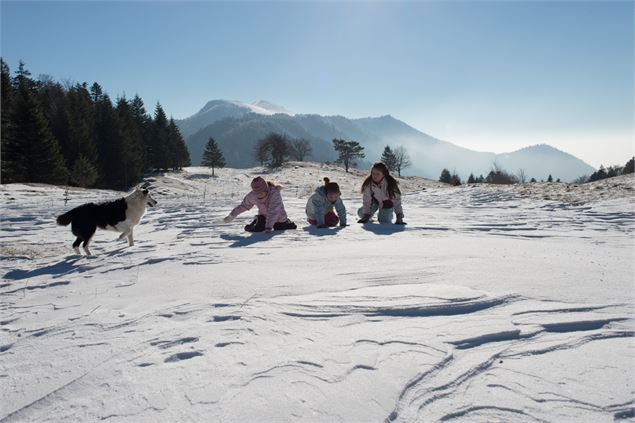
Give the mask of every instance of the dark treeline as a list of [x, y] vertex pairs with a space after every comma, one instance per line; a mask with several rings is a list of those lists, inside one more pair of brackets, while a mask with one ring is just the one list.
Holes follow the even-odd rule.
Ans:
[[635, 157], [633, 157], [623, 166], [610, 166], [607, 168], [601, 165], [599, 169], [595, 172], [589, 176], [585, 182], [592, 182], [621, 175], [629, 174], [635, 172]]
[[[482, 174], [476, 178], [472, 172], [466, 182], [468, 184], [486, 183], [493, 184], [513, 184], [526, 182], [526, 175], [524, 169], [519, 169], [516, 175], [510, 173], [501, 168], [494, 162], [493, 168], [485, 178]], [[582, 184], [596, 181], [608, 178], [635, 173], [635, 157], [631, 157], [623, 167], [618, 165], [605, 168], [602, 166], [595, 172], [589, 176], [582, 176], [574, 180], [573, 183], [578, 184]], [[453, 185], [461, 185], [461, 178], [455, 173], [452, 174], [447, 168], [443, 168], [439, 181]], [[554, 182], [553, 176], [549, 174], [547, 180], [549, 183]], [[535, 178], [531, 178], [530, 183], [538, 182]], [[559, 183], [562, 181], [558, 178], [555, 182]]]
[[22, 62], [13, 77], [5, 61], [1, 59], [1, 183], [34, 182], [125, 190], [140, 181], [146, 171], [177, 169], [190, 165], [189, 152], [173, 119], [168, 119], [161, 105], [157, 103], [152, 117], [148, 114], [141, 98], [137, 95], [131, 100], [121, 97], [114, 104], [99, 84], [61, 84], [49, 78], [32, 79]]

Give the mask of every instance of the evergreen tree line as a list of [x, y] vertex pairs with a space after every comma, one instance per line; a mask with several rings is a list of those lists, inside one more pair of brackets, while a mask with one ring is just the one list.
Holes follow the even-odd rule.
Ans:
[[[490, 172], [484, 177], [481, 173], [477, 178], [472, 172], [464, 183], [471, 184], [485, 183], [492, 184], [507, 184], [526, 183], [526, 177], [525, 172], [522, 168], [518, 170], [517, 174], [513, 174], [501, 168], [498, 164], [494, 163]], [[460, 185], [463, 183], [461, 179], [455, 172], [451, 173], [446, 169], [444, 168], [441, 173], [439, 181], [453, 185]], [[553, 178], [551, 174], [548, 175], [547, 182], [554, 182]], [[531, 178], [529, 182], [533, 183], [537, 182], [535, 178]], [[562, 182], [558, 178], [556, 182]]]
[[[501, 168], [495, 163], [492, 169], [486, 177], [481, 174], [476, 178], [472, 172], [466, 182], [468, 184], [486, 183], [495, 184], [505, 184], [526, 183], [526, 178], [525, 171], [521, 168], [515, 175], [508, 172]], [[626, 174], [634, 173], [635, 161], [635, 157], [633, 157], [623, 166], [612, 166], [605, 168], [602, 166], [595, 172], [589, 176], [583, 176], [572, 182], [579, 184], [595, 181]], [[452, 173], [447, 169], [444, 168], [441, 173], [439, 181], [453, 185], [461, 185], [461, 179], [456, 173]], [[554, 182], [553, 176], [549, 174], [546, 182]], [[536, 178], [531, 178], [529, 182], [533, 184], [537, 182]], [[560, 184], [561, 180], [559, 178], [554, 181]]]
[[635, 173], [635, 157], [633, 157], [623, 166], [610, 166], [606, 168], [601, 165], [599, 169], [588, 177], [582, 177], [580, 182], [591, 182], [613, 177], [625, 174]]
[[61, 84], [46, 77], [34, 80], [21, 61], [13, 77], [5, 61], [0, 58], [1, 72], [1, 183], [32, 182], [125, 190], [141, 181], [145, 172], [159, 170], [177, 170], [190, 165], [189, 151], [173, 119], [168, 120], [162, 106], [157, 102], [153, 117], [148, 114], [141, 98], [137, 96], [130, 100], [120, 97], [114, 104], [97, 82], [88, 87], [87, 83]]

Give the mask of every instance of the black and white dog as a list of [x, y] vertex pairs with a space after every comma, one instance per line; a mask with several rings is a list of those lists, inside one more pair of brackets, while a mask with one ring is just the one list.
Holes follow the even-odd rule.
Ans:
[[119, 241], [127, 237], [130, 246], [134, 245], [133, 236], [133, 229], [139, 222], [146, 210], [146, 206], [152, 207], [158, 203], [151, 196], [148, 190], [144, 188], [138, 188], [126, 197], [113, 201], [101, 203], [88, 203], [75, 208], [57, 217], [57, 223], [64, 226], [71, 224], [72, 233], [77, 237], [72, 245], [76, 253], [80, 254], [79, 246], [83, 241], [83, 248], [87, 255], [91, 255], [88, 245], [96, 231], [97, 227], [104, 229], [121, 232]]

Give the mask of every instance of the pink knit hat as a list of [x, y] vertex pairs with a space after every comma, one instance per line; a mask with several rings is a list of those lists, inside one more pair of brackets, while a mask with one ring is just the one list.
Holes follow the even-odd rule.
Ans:
[[265, 192], [268, 191], [269, 187], [268, 183], [261, 177], [257, 177], [252, 180], [251, 185], [252, 190], [257, 193], [261, 192]]

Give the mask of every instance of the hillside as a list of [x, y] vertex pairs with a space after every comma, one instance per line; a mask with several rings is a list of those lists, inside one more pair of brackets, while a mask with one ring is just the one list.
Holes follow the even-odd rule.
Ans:
[[[526, 421], [597, 422], [627, 421], [635, 416], [633, 288], [634, 178], [625, 176], [578, 186], [568, 184], [482, 185], [454, 187], [415, 177], [401, 179], [406, 226], [354, 223], [364, 172], [344, 173], [341, 168], [311, 163], [291, 163], [272, 173], [260, 168], [218, 170], [215, 178], [208, 169], [195, 167], [147, 178], [157, 205], [148, 211], [135, 231], [135, 247], [116, 241], [118, 234], [98, 230], [92, 247], [93, 257], [74, 256], [70, 228], [55, 225], [55, 215], [85, 202], [116, 198], [121, 192], [70, 189], [66, 204], [64, 188], [45, 185], [0, 185], [3, 215], [0, 230], [0, 422], [112, 421], [125, 422], [223, 421], [228, 422]], [[263, 175], [284, 185], [283, 196], [289, 216], [298, 223], [298, 230], [249, 235], [241, 229], [254, 215], [249, 211], [226, 226], [221, 219], [241, 201], [253, 176]], [[351, 226], [317, 230], [303, 221], [306, 200], [325, 175], [340, 183]]]

